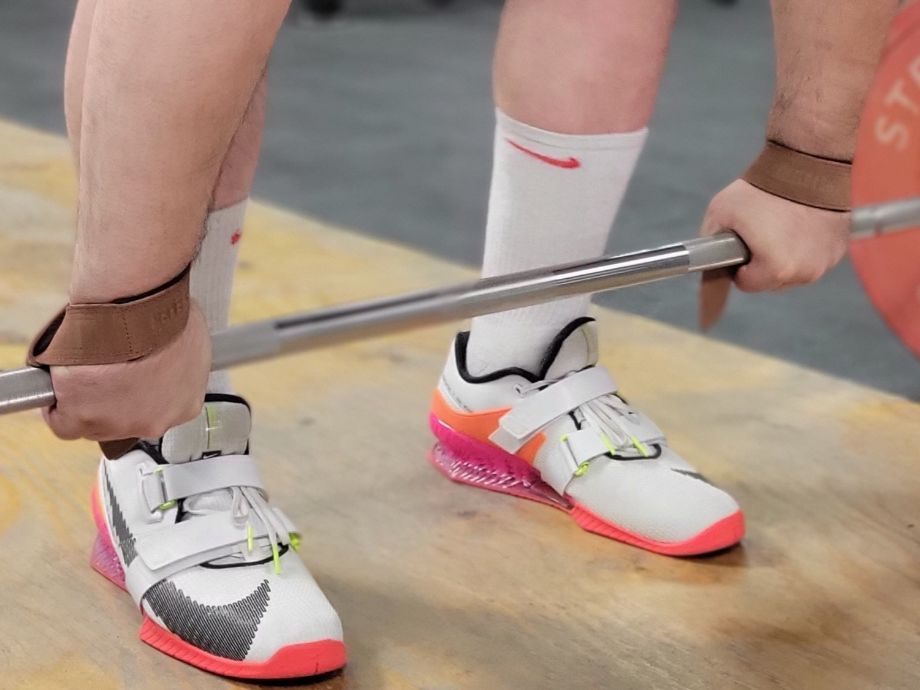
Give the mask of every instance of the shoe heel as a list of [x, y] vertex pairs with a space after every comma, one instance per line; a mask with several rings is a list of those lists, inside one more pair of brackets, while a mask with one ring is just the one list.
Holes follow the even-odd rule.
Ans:
[[97, 485], [93, 489], [91, 496], [91, 505], [93, 516], [97, 529], [97, 534], [90, 554], [90, 565], [96, 571], [121, 589], [126, 589], [124, 572], [108, 532], [101, 503]]
[[438, 441], [428, 454], [429, 461], [442, 473], [453, 481], [546, 504], [568, 512], [573, 505], [541, 480], [538, 471], [525, 461], [513, 455], [458, 432], [445, 424], [432, 414], [429, 419], [431, 429]]
[[90, 562], [91, 567], [97, 572], [122, 589], [125, 589], [125, 578], [123, 569], [109, 539], [105, 536], [101, 534], [97, 534], [91, 553]]

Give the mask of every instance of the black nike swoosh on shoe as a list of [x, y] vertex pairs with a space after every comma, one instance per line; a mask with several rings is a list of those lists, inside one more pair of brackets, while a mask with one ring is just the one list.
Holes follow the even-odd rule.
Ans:
[[115, 533], [116, 540], [126, 567], [129, 566], [136, 556], [135, 539], [128, 526], [116, 499], [114, 491], [109, 480], [107, 472], [104, 472], [105, 476], [105, 484], [110, 506], [111, 518], [112, 527]]
[[672, 471], [678, 473], [685, 475], [704, 482], [705, 483], [712, 485], [704, 476], [697, 472], [673, 468], [671, 468]]
[[170, 631], [187, 642], [207, 652], [227, 659], [244, 660], [250, 648], [261, 621], [267, 609], [270, 597], [270, 586], [268, 580], [264, 580], [252, 593], [240, 600], [224, 605], [205, 605], [195, 601], [170, 581], [166, 580], [158, 583], [149, 589], [144, 598], [152, 610], [163, 622]]

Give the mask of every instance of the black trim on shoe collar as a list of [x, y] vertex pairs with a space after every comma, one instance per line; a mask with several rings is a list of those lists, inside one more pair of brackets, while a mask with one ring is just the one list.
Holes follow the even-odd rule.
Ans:
[[467, 331], [459, 332], [455, 340], [455, 354], [458, 371], [461, 377], [468, 383], [488, 383], [512, 375], [519, 376], [526, 379], [532, 383], [543, 380], [559, 353], [565, 340], [576, 330], [585, 324], [594, 321], [594, 317], [578, 317], [565, 326], [555, 337], [547, 348], [537, 373], [533, 373], [520, 367], [509, 367], [478, 376], [472, 375], [467, 368], [467, 347], [470, 333]]
[[156, 445], [147, 441], [142, 439], [138, 441], [134, 448], [141, 450], [154, 460], [159, 465], [163, 465], [170, 464], [162, 454], [162, 437], [157, 439]]
[[226, 402], [244, 404], [251, 412], [251, 407], [246, 399], [240, 396], [234, 394], [220, 393], [207, 393], [204, 399], [204, 403], [211, 402]]

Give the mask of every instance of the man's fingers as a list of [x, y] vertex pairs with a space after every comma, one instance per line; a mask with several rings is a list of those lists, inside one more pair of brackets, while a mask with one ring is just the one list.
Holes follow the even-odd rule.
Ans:
[[143, 358], [124, 363], [86, 366], [52, 367], [51, 373], [57, 401], [45, 414], [45, 420], [56, 435], [65, 440], [81, 438], [97, 441], [109, 441], [130, 438], [159, 438], [167, 430], [191, 419], [200, 413], [206, 391], [210, 361], [210, 342], [206, 320], [194, 302], [185, 328], [179, 336], [164, 347]]
[[54, 409], [44, 414], [46, 422], [57, 437], [63, 440], [73, 440], [82, 438], [94, 441], [109, 441], [132, 437], [153, 437], [162, 435], [170, 425], [162, 424], [143, 423], [130, 428], [117, 421], [92, 420], [84, 417], [66, 414]]
[[751, 293], [773, 291], [780, 289], [782, 287], [782, 283], [778, 281], [768, 273], [746, 266], [739, 270], [735, 279], [735, 284], [737, 288], [743, 292]]
[[109, 441], [132, 437], [152, 438], [161, 436], [169, 429], [192, 419], [200, 413], [203, 397], [202, 400], [192, 399], [181, 406], [170, 406], [160, 411], [144, 415], [138, 419], [122, 415], [112, 416], [111, 411], [92, 414], [85, 412], [73, 412], [71, 407], [62, 408], [58, 406], [42, 410], [43, 418], [55, 435], [63, 440], [72, 440], [83, 438], [95, 441]]
[[57, 437], [63, 440], [75, 440], [83, 437], [83, 432], [84, 426], [82, 422], [68, 415], [62, 413], [56, 408], [47, 408], [42, 411], [45, 421]]
[[820, 279], [826, 272], [825, 268], [802, 265], [796, 266], [792, 265], [783, 267], [770, 266], [756, 257], [752, 262], [738, 270], [735, 281], [738, 288], [745, 292], [773, 292], [811, 284]]

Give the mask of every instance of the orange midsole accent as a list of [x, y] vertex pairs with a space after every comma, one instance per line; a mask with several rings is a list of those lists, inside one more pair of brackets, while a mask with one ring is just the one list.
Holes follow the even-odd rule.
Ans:
[[[434, 390], [431, 411], [440, 420], [455, 430], [482, 442], [493, 445], [489, 438], [498, 427], [500, 418], [509, 411], [509, 407], [486, 410], [479, 412], [469, 412], [459, 411], [446, 401], [438, 389]], [[532, 465], [535, 457], [545, 441], [545, 436], [541, 431], [514, 454]]]

